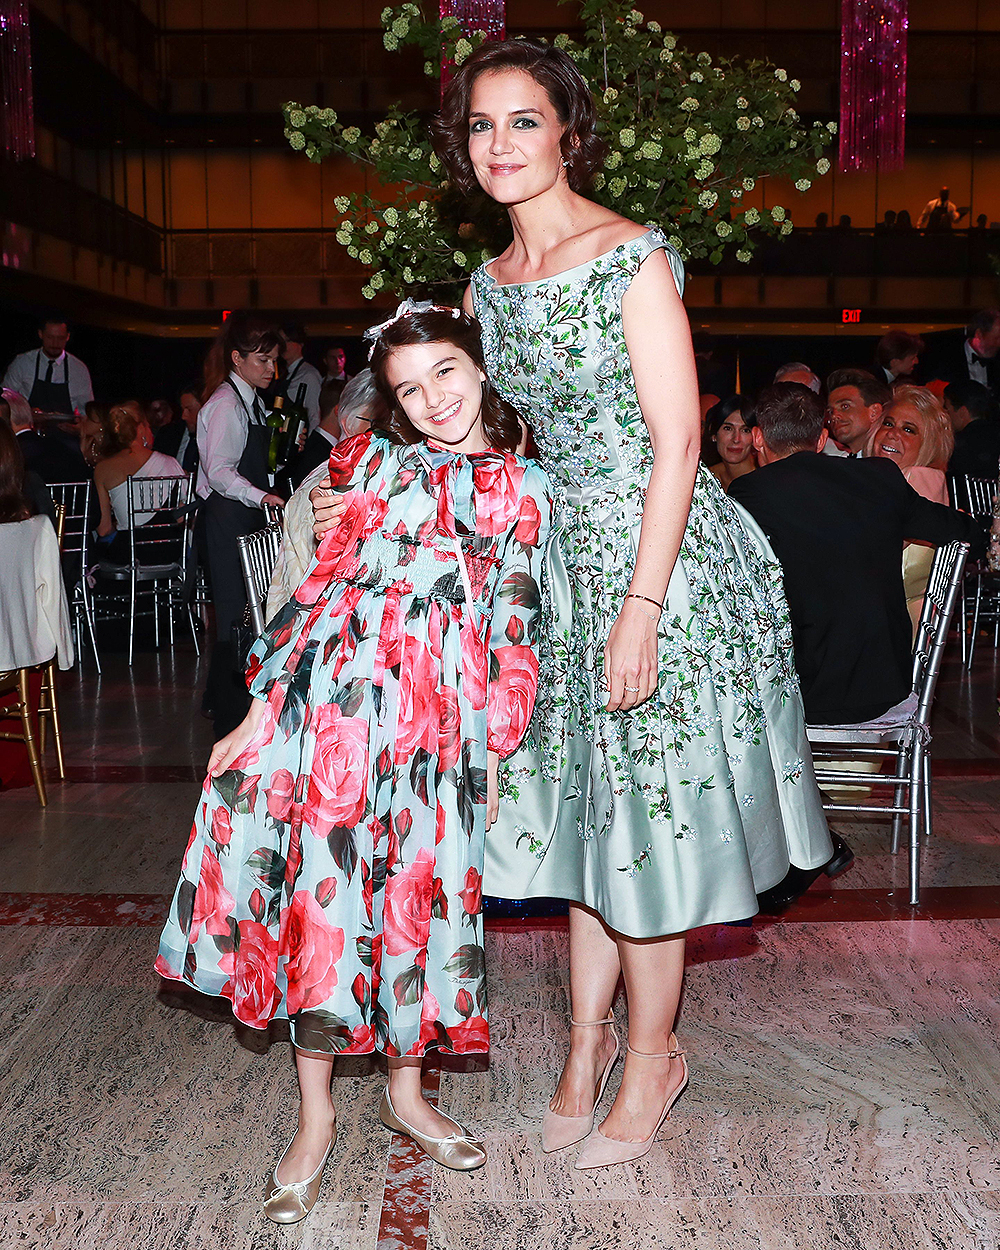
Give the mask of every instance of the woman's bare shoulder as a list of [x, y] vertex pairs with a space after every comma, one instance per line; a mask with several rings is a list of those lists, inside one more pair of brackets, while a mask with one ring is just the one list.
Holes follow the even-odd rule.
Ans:
[[134, 471], [132, 451], [126, 449], [98, 462], [94, 469], [94, 482], [107, 488], [122, 484]]

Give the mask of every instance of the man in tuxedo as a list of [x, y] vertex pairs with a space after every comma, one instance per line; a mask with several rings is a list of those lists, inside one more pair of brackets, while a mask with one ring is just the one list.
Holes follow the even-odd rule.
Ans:
[[877, 376], [883, 377], [888, 386], [892, 386], [898, 379], [907, 378], [914, 374], [925, 346], [924, 341], [919, 337], [899, 328], [888, 331], [879, 341], [875, 350], [875, 357]]
[[955, 433], [954, 449], [948, 463], [948, 472], [976, 477], [996, 479], [1000, 469], [1000, 406], [993, 394], [987, 387], [973, 381], [951, 383], [944, 391], [944, 406]]
[[[906, 700], [911, 690], [911, 626], [902, 579], [901, 558], [904, 539], [913, 538], [938, 543], [975, 537], [975, 523], [970, 517], [924, 499], [911, 488], [895, 464], [884, 458], [849, 459], [819, 455], [828, 437], [821, 398], [801, 384], [782, 384], [764, 388], [756, 405], [752, 435], [760, 468], [734, 481], [728, 493], [751, 514], [765, 532], [782, 566], [792, 625], [794, 654], [808, 724], [856, 724], [877, 718]], [[784, 880], [759, 896], [761, 911], [777, 913], [800, 896], [822, 871], [833, 877], [851, 865], [854, 852], [833, 832], [835, 855], [825, 867], [809, 871], [792, 867]]]
[[992, 308], [978, 311], [962, 333], [950, 331], [937, 337], [928, 344], [928, 359], [922, 371], [926, 381], [940, 380], [948, 383], [974, 381], [988, 387], [996, 397], [1000, 399], [1000, 309]]
[[161, 427], [154, 436], [154, 449], [175, 458], [189, 475], [196, 470], [199, 462], [196, 436], [198, 415], [201, 407], [201, 387], [197, 384], [191, 384], [180, 393], [180, 418]]
[[911, 689], [911, 625], [902, 580], [901, 559], [904, 540], [919, 540], [939, 545], [956, 539], [977, 542], [977, 528], [972, 517], [927, 500], [911, 488], [893, 461], [879, 457], [852, 460], [818, 455], [827, 437], [822, 401], [801, 385], [787, 384], [766, 388], [758, 399], [752, 435], [760, 469], [733, 482], [729, 493], [760, 523], [781, 563], [792, 622], [795, 657], [808, 723], [824, 725], [857, 724], [879, 717], [907, 698]]

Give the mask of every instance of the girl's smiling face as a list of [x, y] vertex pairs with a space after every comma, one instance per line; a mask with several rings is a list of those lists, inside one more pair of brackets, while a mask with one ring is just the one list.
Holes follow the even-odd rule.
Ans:
[[414, 344], [393, 348], [385, 363], [385, 376], [399, 405], [413, 426], [428, 439], [457, 452], [472, 453], [487, 450], [481, 415], [482, 391], [486, 377], [467, 353], [454, 343], [444, 341], [424, 344]]
[[481, 73], [473, 84], [470, 101], [469, 130], [469, 156], [480, 185], [495, 201], [508, 206], [527, 201], [549, 190], [561, 181], [568, 185], [561, 144], [564, 128], [544, 88], [528, 72], [513, 69]]

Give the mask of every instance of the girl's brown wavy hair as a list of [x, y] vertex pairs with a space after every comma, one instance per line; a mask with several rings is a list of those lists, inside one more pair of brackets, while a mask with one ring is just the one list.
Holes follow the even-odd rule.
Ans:
[[[414, 427], [399, 404], [386, 375], [388, 361], [394, 349], [415, 344], [448, 343], [465, 352], [482, 372], [486, 373], [478, 321], [463, 312], [456, 319], [450, 311], [427, 310], [403, 316], [386, 328], [377, 339], [370, 363], [378, 394], [371, 416], [372, 429], [398, 444], [414, 444], [425, 440], [426, 436]], [[489, 447], [514, 453], [521, 438], [521, 425], [515, 410], [501, 399], [488, 380], [483, 386], [482, 419], [484, 434]]]

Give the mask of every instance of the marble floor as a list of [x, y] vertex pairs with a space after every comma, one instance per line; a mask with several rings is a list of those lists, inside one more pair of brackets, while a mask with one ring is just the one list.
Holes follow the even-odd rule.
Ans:
[[916, 913], [904, 905], [905, 863], [888, 855], [884, 824], [836, 822], [858, 852], [855, 867], [833, 883], [820, 883], [782, 920], [704, 929], [693, 935], [679, 1032], [689, 1053], [692, 1082], [650, 1155], [638, 1163], [588, 1175], [572, 1169], [574, 1151], [542, 1155], [538, 1129], [567, 1034], [566, 931], [560, 919], [491, 921], [488, 942], [493, 1047], [490, 1062], [428, 1071], [428, 1088], [451, 1114], [479, 1128], [488, 1143], [489, 1164], [472, 1175], [440, 1170], [377, 1123], [380, 1069], [364, 1060], [343, 1061], [334, 1080], [341, 1135], [320, 1202], [307, 1222], [286, 1230], [259, 1215], [261, 1182], [294, 1126], [295, 1080], [286, 1036], [238, 1028], [218, 1003], [161, 985], [150, 969], [167, 894], [173, 886], [210, 741], [199, 707], [200, 666], [183, 644], [174, 655], [141, 653], [130, 673], [120, 656], [108, 656], [101, 680], [88, 665], [63, 677], [68, 779], [61, 785], [49, 767], [50, 805], [42, 812], [29, 788], [0, 793], [5, 869], [0, 889], [0, 1247], [130, 1250], [404, 1250], [597, 1250], [606, 1246], [629, 1250], [1000, 1250], [1000, 730], [996, 715], [997, 665], [983, 645], [971, 679], [953, 662], [942, 679], [935, 731], [935, 837], [924, 853], [925, 902]]

